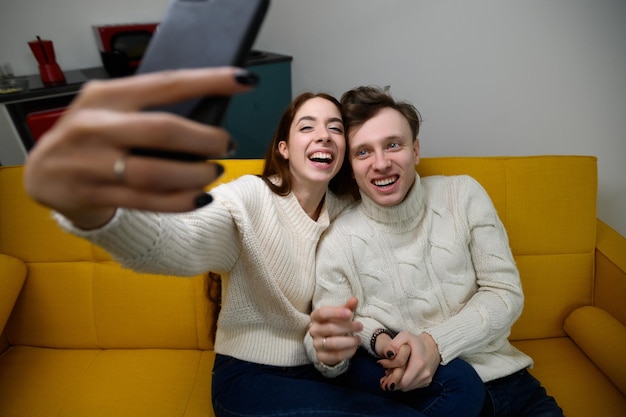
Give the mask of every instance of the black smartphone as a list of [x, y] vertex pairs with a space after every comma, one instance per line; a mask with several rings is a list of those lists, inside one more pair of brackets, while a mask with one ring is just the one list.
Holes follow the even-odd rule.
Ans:
[[[176, 69], [228, 66], [243, 66], [259, 31], [271, 0], [173, 0], [164, 18], [155, 32], [143, 56], [137, 74]], [[146, 109], [170, 112], [193, 120], [212, 125], [220, 125], [224, 119], [230, 98], [226, 97], [201, 97], [192, 100]], [[142, 148], [132, 150], [133, 154], [182, 160], [201, 160], [206, 159], [197, 155]]]

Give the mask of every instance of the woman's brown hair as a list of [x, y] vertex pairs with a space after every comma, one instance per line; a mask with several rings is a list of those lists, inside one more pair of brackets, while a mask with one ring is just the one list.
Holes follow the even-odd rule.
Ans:
[[[295, 117], [297, 112], [304, 103], [313, 98], [322, 98], [327, 100], [334, 104], [341, 113], [341, 105], [335, 97], [325, 93], [319, 93], [305, 92], [296, 97], [286, 109], [283, 113], [265, 155], [265, 160], [264, 169], [261, 177], [272, 191], [277, 194], [284, 196], [291, 192], [293, 179], [289, 167], [289, 161], [283, 157], [279, 150], [279, 144], [282, 140], [288, 143], [291, 125]], [[338, 195], [353, 193], [354, 189], [354, 180], [352, 179], [350, 167], [347, 161], [347, 157], [344, 157], [341, 168], [329, 184], [329, 189]], [[275, 183], [270, 180], [271, 177], [275, 177], [279, 180]]]
[[205, 282], [205, 287], [207, 298], [213, 303], [213, 307], [207, 312], [212, 316], [210, 336], [214, 344], [215, 340], [215, 336], [217, 329], [217, 322], [220, 310], [221, 310], [222, 294], [222, 284], [221, 275], [210, 271], [208, 273], [208, 277]]

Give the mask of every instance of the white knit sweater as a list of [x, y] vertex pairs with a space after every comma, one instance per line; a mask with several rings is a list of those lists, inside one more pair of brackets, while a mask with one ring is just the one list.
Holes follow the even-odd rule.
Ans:
[[[427, 331], [439, 346], [443, 365], [459, 356], [472, 364], [484, 381], [496, 379], [532, 365], [532, 360], [507, 342], [511, 326], [520, 315], [523, 305], [523, 296], [519, 275], [509, 248], [507, 235], [490, 199], [480, 184], [468, 176], [430, 177], [422, 179], [416, 174], [416, 181], [405, 201], [395, 207], [380, 207], [363, 194], [361, 203], [344, 212], [331, 226], [320, 244], [317, 260], [317, 284], [313, 307], [342, 304], [353, 294], [360, 299], [355, 319], [363, 322], [365, 328], [361, 333], [362, 345], [370, 351], [370, 338], [377, 328], [386, 328], [396, 332], [407, 330], [415, 335]], [[315, 355], [308, 340], [309, 355], [315, 363]], [[326, 369], [328, 376], [334, 375], [332, 369]]]
[[214, 202], [202, 208], [185, 214], [163, 214], [120, 209], [112, 221], [100, 229], [86, 232], [73, 227], [69, 221], [60, 216], [56, 216], [62, 227], [101, 246], [125, 267], [144, 272], [189, 276], [209, 271], [226, 273], [223, 285], [223, 303], [219, 319], [215, 348], [216, 352], [252, 362], [280, 366], [294, 366], [309, 363], [303, 344], [304, 335], [310, 322], [309, 316], [314, 288], [314, 265], [316, 248], [320, 237], [330, 223], [353, 199], [339, 199], [328, 191], [319, 220], [315, 222], [305, 213], [293, 193], [283, 197], [274, 194], [260, 178], [248, 175], [211, 190]]

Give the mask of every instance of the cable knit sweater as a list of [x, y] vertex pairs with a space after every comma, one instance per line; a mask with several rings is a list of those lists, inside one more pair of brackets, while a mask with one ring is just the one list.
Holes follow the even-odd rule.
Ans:
[[[508, 244], [508, 237], [489, 197], [480, 184], [468, 176], [428, 177], [422, 179], [416, 174], [415, 184], [404, 201], [395, 207], [380, 207], [363, 194], [361, 202], [345, 212], [333, 223], [320, 243], [317, 260], [317, 284], [313, 307], [342, 304], [353, 294], [360, 299], [355, 319], [363, 322], [365, 328], [361, 333], [362, 345], [371, 352], [370, 339], [375, 330], [382, 327], [396, 332], [407, 330], [414, 334], [429, 333], [437, 343], [444, 364], [459, 356], [471, 363], [485, 382], [496, 379], [532, 365], [532, 360], [507, 342], [511, 326], [520, 315], [523, 305], [523, 295], [518, 272]], [[317, 366], [329, 376], [341, 372], [346, 366], [326, 367]], [[310, 339], [306, 344], [310, 358], [316, 362]]]
[[125, 267], [144, 272], [190, 276], [208, 271], [224, 273], [222, 307], [218, 323], [215, 347], [216, 352], [252, 362], [280, 366], [294, 366], [309, 363], [302, 341], [310, 323], [309, 315], [315, 282], [314, 271], [315, 252], [320, 236], [330, 223], [353, 199], [339, 199], [330, 192], [326, 195], [324, 207], [317, 221], [311, 220], [292, 193], [284, 197], [275, 195], [259, 177], [247, 175], [211, 190], [214, 202], [190, 213], [166, 214], [119, 209], [112, 221], [98, 230], [82, 231], [61, 216], [56, 216], [62, 227], [101, 246]]

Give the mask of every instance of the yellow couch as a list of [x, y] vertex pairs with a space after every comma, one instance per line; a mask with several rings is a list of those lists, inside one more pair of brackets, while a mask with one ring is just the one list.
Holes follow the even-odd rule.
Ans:
[[[21, 167], [0, 167], [0, 384], [0, 417], [70, 416], [149, 417], [211, 416], [211, 389], [213, 305], [206, 296], [206, 276], [185, 279], [165, 276], [143, 276], [120, 268], [107, 254], [87, 242], [61, 232], [50, 218], [50, 213], [27, 198], [22, 187]], [[510, 242], [520, 270], [526, 297], [525, 309], [511, 336], [513, 343], [535, 359], [534, 373], [557, 399], [568, 417], [626, 417], [626, 239], [596, 218], [597, 169], [595, 158], [580, 156], [543, 156], [539, 157], [497, 157], [425, 158], [417, 168], [422, 175], [467, 173], [479, 180], [490, 194], [509, 233]], [[224, 161], [226, 168], [224, 180], [260, 171], [262, 161]]]

